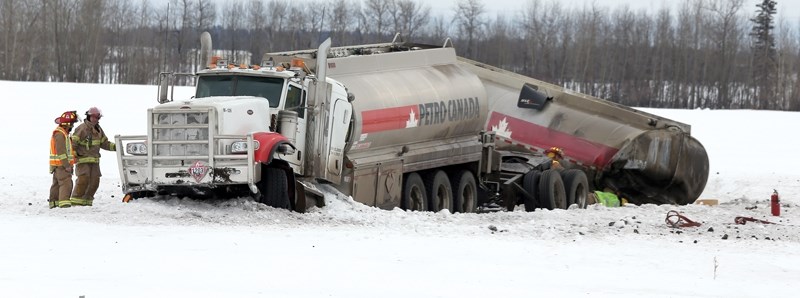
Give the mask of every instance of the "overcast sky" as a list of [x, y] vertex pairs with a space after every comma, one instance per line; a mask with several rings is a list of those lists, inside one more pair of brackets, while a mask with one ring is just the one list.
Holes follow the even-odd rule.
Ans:
[[[675, 11], [675, 6], [683, 2], [683, 0], [559, 0], [563, 7], [567, 9], [583, 7], [585, 5], [590, 5], [593, 1], [601, 7], [615, 8], [620, 6], [627, 5], [633, 10], [647, 9], [654, 11], [666, 5], [671, 5]], [[486, 8], [492, 16], [499, 12], [505, 12], [510, 16], [514, 15], [530, 1], [528, 0], [482, 0]], [[800, 21], [800, 0], [777, 0], [777, 5], [778, 15], [786, 18], [793, 23]], [[457, 0], [421, 0], [426, 4], [430, 5], [434, 14], [442, 13], [451, 14]], [[744, 10], [750, 14], [754, 14], [756, 10], [756, 5], [762, 0], [744, 0]]]

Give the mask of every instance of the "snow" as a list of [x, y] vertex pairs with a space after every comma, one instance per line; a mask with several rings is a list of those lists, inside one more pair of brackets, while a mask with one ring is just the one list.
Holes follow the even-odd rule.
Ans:
[[[590, 206], [586, 209], [500, 212], [485, 214], [460, 214], [377, 210], [331, 194], [327, 196], [328, 206], [303, 214], [274, 209], [245, 198], [217, 201], [201, 201], [164, 197], [122, 203], [115, 154], [104, 151], [100, 167], [104, 173], [94, 206], [49, 210], [46, 203], [51, 177], [47, 172], [48, 145], [54, 118], [67, 110], [78, 110], [80, 114], [95, 104], [105, 112], [101, 124], [109, 135], [146, 133], [146, 109], [156, 104], [156, 86], [12, 82], [0, 81], [0, 100], [6, 109], [7, 129], [0, 131], [0, 156], [5, 157], [0, 176], [0, 297], [283, 297], [531, 297], [535, 296], [694, 297], [793, 297], [800, 279], [800, 211], [800, 174], [795, 170], [800, 161], [794, 152], [800, 143], [789, 131], [800, 126], [800, 114], [788, 112], [643, 109], [649, 112], [691, 124], [693, 133], [708, 149], [712, 173], [702, 198], [719, 199], [720, 206], [628, 206], [613, 208]], [[703, 225], [697, 228], [672, 229], [665, 224], [665, 215], [672, 209]], [[781, 218], [770, 216], [768, 200], [774, 188], [780, 192], [783, 205]], [[736, 216], [752, 217], [777, 223], [734, 225]], [[176, 98], [190, 97], [191, 88], [177, 88]]]

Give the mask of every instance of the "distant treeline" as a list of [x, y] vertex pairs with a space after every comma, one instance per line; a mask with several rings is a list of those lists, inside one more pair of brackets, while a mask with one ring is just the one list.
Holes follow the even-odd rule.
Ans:
[[489, 15], [486, 0], [455, 0], [448, 14], [433, 13], [428, 5], [419, 0], [181, 0], [159, 1], [137, 0], [0, 0], [0, 80], [153, 84], [161, 71], [196, 72], [200, 32], [211, 32], [214, 49], [258, 65], [264, 52], [315, 48], [328, 36], [338, 45], [390, 42], [397, 32], [407, 41], [440, 45], [450, 38], [459, 55], [629, 106], [671, 108], [750, 109], [800, 110], [800, 25], [772, 18], [775, 9], [756, 15], [745, 15], [756, 5], [774, 4], [774, 0], [685, 0], [672, 9], [634, 11], [626, 7], [568, 7], [555, 0], [529, 0], [521, 3], [513, 15]]

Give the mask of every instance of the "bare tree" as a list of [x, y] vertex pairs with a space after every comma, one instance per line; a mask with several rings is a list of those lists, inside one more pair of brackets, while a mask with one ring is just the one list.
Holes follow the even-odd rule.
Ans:
[[642, 106], [666, 106], [672, 97], [670, 95], [674, 89], [673, 84], [668, 84], [668, 80], [674, 78], [671, 75], [675, 68], [672, 61], [675, 46], [674, 39], [674, 29], [672, 25], [672, 14], [668, 8], [661, 8], [656, 15], [654, 39], [654, 53], [652, 61], [652, 71], [649, 77], [656, 94], [655, 98], [648, 98]]
[[500, 67], [507, 68], [512, 65], [511, 60], [511, 53], [507, 49], [512, 45], [509, 37], [510, 33], [510, 24], [503, 15], [498, 14], [494, 20], [489, 22], [487, 28], [487, 37], [485, 51], [481, 54], [483, 54], [482, 60], [492, 65]]
[[716, 102], [713, 107], [720, 108], [731, 108], [732, 103], [731, 98], [731, 83], [734, 66], [736, 64], [735, 55], [739, 48], [741, 25], [739, 14], [742, 7], [742, 0], [713, 0], [708, 3], [712, 19], [709, 28], [711, 40], [713, 39], [717, 54], [714, 57], [716, 67], [714, 73], [715, 79], [709, 83], [716, 84], [717, 92]]
[[266, 46], [270, 41], [274, 42], [276, 33], [275, 32], [275, 27], [270, 24], [275, 21], [268, 20], [270, 14], [267, 6], [273, 6], [276, 1], [270, 1], [268, 5], [267, 5], [261, 0], [250, 0], [247, 4], [246, 17], [245, 28], [249, 32], [247, 41], [248, 45], [248, 50], [254, 55], [253, 58], [259, 61], [253, 61], [253, 63], [260, 64], [260, 56], [265, 50]]
[[307, 12], [306, 21], [308, 24], [309, 37], [305, 43], [304, 48], [310, 48], [322, 42], [321, 37], [322, 39], [321, 33], [325, 27], [325, 22], [329, 15], [331, 14], [329, 5], [320, 1], [314, 0], [306, 3], [305, 10]]
[[289, 2], [282, 0], [271, 0], [267, 6], [267, 10], [266, 15], [268, 15], [269, 27], [270, 34], [269, 38], [272, 43], [281, 42], [278, 40], [276, 35], [282, 33], [287, 25], [288, 21], [287, 17], [289, 13]]
[[426, 34], [430, 40], [437, 44], [443, 44], [448, 37], [449, 33], [449, 29], [445, 20], [443, 16], [435, 16], [429, 24]]
[[456, 0], [453, 22], [456, 24], [459, 34], [466, 37], [467, 47], [465, 54], [466, 57], [474, 57], [477, 51], [476, 44], [476, 40], [480, 37], [483, 32], [484, 27], [486, 23], [484, 19], [486, 11], [485, 6], [481, 0]]
[[412, 0], [393, 0], [392, 18], [394, 25], [394, 33], [399, 33], [407, 39], [409, 40], [413, 38], [416, 32], [428, 23], [430, 19], [430, 6], [420, 4]]
[[246, 19], [240, 16], [246, 15], [245, 10], [245, 6], [243, 2], [239, 0], [232, 0], [223, 8], [222, 19], [222, 26], [227, 32], [226, 36], [222, 38], [222, 42], [229, 52], [228, 56], [231, 60], [231, 62], [236, 62], [240, 63], [249, 59], [240, 56], [239, 48], [245, 43], [240, 40], [240, 35], [245, 28], [245, 23]]
[[387, 29], [390, 24], [390, 8], [393, 4], [394, 0], [365, 0], [362, 12], [365, 23], [365, 33], [371, 36], [367, 40], [377, 41], [387, 35]]
[[357, 22], [357, 16], [360, 9], [359, 2], [354, 2], [351, 0], [332, 0], [331, 12], [329, 16], [330, 31], [332, 32], [334, 38], [333, 43], [337, 45], [344, 45], [349, 43], [350, 39], [348, 38], [349, 32]]
[[[313, 35], [309, 31], [307, 18], [308, 16], [301, 5], [294, 2], [290, 7], [289, 17], [292, 21], [288, 24], [287, 28], [288, 32], [288, 41], [287, 46], [291, 49], [295, 49], [301, 47], [301, 42], [300, 35]], [[305, 32], [309, 32], [306, 34], [302, 34]]]

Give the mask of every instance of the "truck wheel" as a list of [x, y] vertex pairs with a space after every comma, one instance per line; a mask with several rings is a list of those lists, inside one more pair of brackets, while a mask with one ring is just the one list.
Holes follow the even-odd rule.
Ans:
[[401, 207], [405, 210], [412, 211], [427, 211], [428, 202], [426, 195], [425, 186], [422, 179], [418, 173], [410, 173], [405, 180], [402, 195]]
[[453, 181], [453, 194], [454, 212], [469, 213], [473, 213], [476, 211], [477, 201], [477, 187], [475, 179], [472, 173], [468, 170], [464, 170], [455, 175]]
[[534, 211], [537, 205], [538, 197], [537, 193], [539, 181], [541, 176], [541, 171], [537, 170], [532, 170], [526, 174], [523, 178], [523, 189], [531, 195], [531, 197], [524, 196], [524, 200], [525, 211], [530, 212]]
[[275, 208], [290, 209], [290, 202], [288, 192], [288, 188], [286, 172], [282, 169], [266, 166], [262, 168], [262, 176], [261, 180], [257, 185], [261, 194], [258, 202], [262, 203]]
[[551, 210], [556, 208], [561, 209], [566, 209], [566, 203], [567, 203], [564, 184], [560, 174], [557, 170], [550, 169], [542, 172], [538, 186], [538, 197], [544, 208]]
[[579, 208], [586, 208], [586, 201], [588, 194], [588, 179], [586, 175], [583, 171], [576, 169], [570, 169], [562, 172], [565, 188], [567, 200], [567, 206], [569, 207], [573, 204], [577, 204]]
[[452, 210], [453, 195], [451, 183], [445, 172], [441, 170], [436, 170], [433, 172], [429, 173], [425, 184], [428, 192], [429, 206], [429, 211], [437, 212], [445, 209]]

